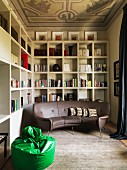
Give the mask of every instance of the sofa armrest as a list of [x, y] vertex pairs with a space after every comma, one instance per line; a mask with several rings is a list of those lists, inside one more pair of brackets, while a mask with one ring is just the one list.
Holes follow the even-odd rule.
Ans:
[[105, 115], [100, 117], [99, 117], [98, 121], [99, 129], [101, 129], [105, 126], [106, 122], [109, 117], [109, 115]]
[[48, 131], [52, 130], [52, 120], [49, 118], [44, 118], [35, 116], [35, 118], [39, 126], [42, 130], [43, 131]]

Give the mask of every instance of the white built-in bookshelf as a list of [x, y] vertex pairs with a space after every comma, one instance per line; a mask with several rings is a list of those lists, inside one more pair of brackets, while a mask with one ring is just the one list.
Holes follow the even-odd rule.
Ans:
[[[109, 67], [108, 62], [108, 41], [103, 41], [93, 40], [95, 41], [84, 40], [80, 41], [72, 40], [61, 41], [55, 40], [49, 41], [45, 41], [40, 40], [40, 41], [33, 41], [34, 56], [33, 60], [34, 68], [34, 100], [35, 102], [68, 100], [68, 94], [72, 94], [74, 96], [73, 100], [90, 100], [94, 101], [98, 99], [109, 101], [108, 89], [109, 85], [108, 77], [109, 79], [108, 70]], [[59, 64], [60, 70], [54, 71], [52, 66], [55, 64]]]
[[[29, 104], [32, 103], [32, 58], [31, 51], [32, 43], [31, 39], [28, 35], [24, 28], [17, 18], [15, 14], [11, 9], [7, 1], [1, 0], [0, 3], [0, 58], [0, 78], [1, 76], [0, 86], [0, 132], [4, 132], [8, 133], [8, 146], [10, 147], [11, 144], [15, 138], [19, 136], [20, 132], [20, 128], [22, 117], [22, 109]], [[25, 64], [28, 62], [29, 63], [29, 67], [27, 68]], [[26, 57], [27, 61], [24, 58]]]
[[[8, 143], [9, 147], [14, 139], [19, 136], [22, 117], [22, 112], [23, 108], [32, 103], [39, 102], [68, 100], [69, 95], [73, 97], [73, 100], [90, 100], [94, 101], [98, 99], [109, 101], [109, 66], [108, 41], [88, 40], [83, 40], [83, 38], [73, 33], [71, 37], [65, 39], [63, 32], [54, 33], [52, 36], [47, 32], [36, 32], [36, 38], [33, 42], [29, 36], [15, 14], [11, 9], [7, 1], [1, 0], [0, 3], [0, 19], [2, 19], [0, 27], [0, 75], [1, 79], [0, 84], [0, 132], [9, 132]], [[59, 66], [59, 70], [55, 71], [54, 67], [55, 63]], [[46, 37], [52, 37], [51, 39], [50, 40]]]

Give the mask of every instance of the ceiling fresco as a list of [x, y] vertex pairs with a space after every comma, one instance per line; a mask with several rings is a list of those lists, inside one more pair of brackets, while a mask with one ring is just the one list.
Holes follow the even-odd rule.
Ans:
[[36, 26], [40, 27], [44, 26], [48, 27], [55, 26], [64, 26], [62, 25], [71, 26], [104, 26], [110, 21], [112, 17], [121, 7], [124, 2], [124, 0], [10, 0], [12, 6], [15, 11], [22, 19], [24, 23], [27, 27], [36, 27]]

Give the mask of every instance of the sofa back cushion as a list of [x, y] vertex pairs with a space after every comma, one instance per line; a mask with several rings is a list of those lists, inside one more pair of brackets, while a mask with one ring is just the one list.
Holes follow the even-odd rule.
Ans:
[[78, 101], [62, 101], [58, 102], [58, 104], [59, 116], [68, 116], [69, 114], [69, 108], [73, 108], [80, 107], [80, 102]]
[[58, 116], [57, 102], [44, 102], [40, 103], [35, 103], [34, 106], [34, 112], [35, 116], [40, 117], [47, 118], [54, 117], [58, 117], [59, 115]]
[[80, 103], [80, 107], [83, 107], [89, 109], [87, 108], [96, 109], [97, 110], [97, 114], [100, 118], [100, 116], [109, 115], [110, 113], [110, 104], [106, 102], [98, 102], [94, 101], [96, 102], [90, 101], [86, 101], [88, 102], [82, 101]]

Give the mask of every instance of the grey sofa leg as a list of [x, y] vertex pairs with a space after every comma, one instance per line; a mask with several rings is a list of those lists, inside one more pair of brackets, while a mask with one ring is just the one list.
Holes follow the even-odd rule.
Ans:
[[49, 137], [49, 132], [51, 131], [48, 131], [48, 135]]
[[102, 132], [101, 134], [102, 130], [100, 128], [100, 136], [102, 139]]
[[73, 136], [74, 134], [74, 129], [72, 125]]

